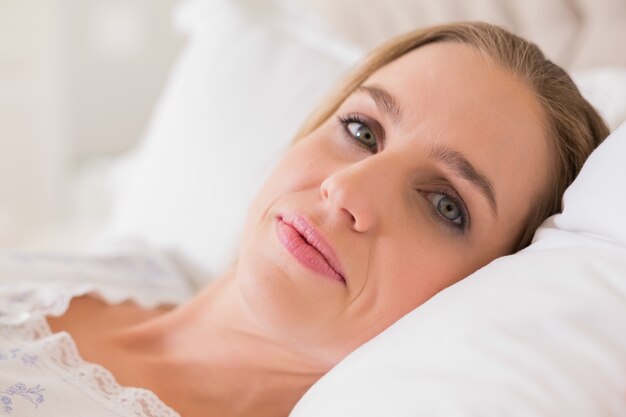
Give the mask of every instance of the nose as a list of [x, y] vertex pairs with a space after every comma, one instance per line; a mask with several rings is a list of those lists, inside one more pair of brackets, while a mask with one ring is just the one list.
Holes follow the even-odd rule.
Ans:
[[339, 221], [349, 224], [352, 229], [359, 232], [366, 232], [376, 227], [380, 219], [382, 206], [385, 201], [385, 168], [369, 162], [376, 157], [372, 156], [366, 160], [355, 163], [328, 176], [320, 185], [320, 191], [322, 199], [328, 206], [332, 215], [339, 217]]

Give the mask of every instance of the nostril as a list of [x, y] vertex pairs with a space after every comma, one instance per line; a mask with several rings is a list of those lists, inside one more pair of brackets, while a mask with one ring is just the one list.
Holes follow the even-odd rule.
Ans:
[[357, 220], [356, 219], [354, 215], [348, 210], [347, 209], [343, 209], [347, 214], [350, 218], [353, 225], [356, 225]]
[[321, 190], [321, 195], [322, 199], [328, 199], [328, 192], [326, 188], [327, 187], [321, 187], [320, 192]]
[[325, 200], [329, 198], [329, 187], [328, 180], [324, 180], [326, 181], [323, 181], [320, 187], [320, 193], [323, 200]]

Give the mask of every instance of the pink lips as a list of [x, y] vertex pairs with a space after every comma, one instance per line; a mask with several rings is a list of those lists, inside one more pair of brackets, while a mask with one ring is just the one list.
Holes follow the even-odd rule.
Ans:
[[279, 240], [283, 247], [295, 257], [302, 265], [331, 279], [345, 283], [345, 280], [336, 256], [332, 248], [322, 237], [303, 217], [293, 214], [285, 214], [277, 218], [277, 233]]

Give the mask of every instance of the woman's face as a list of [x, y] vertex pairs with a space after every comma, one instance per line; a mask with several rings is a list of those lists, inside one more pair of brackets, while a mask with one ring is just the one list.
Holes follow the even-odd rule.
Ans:
[[548, 178], [550, 154], [542, 111], [529, 88], [472, 47], [455, 43], [435, 43], [416, 49], [374, 73], [323, 125], [291, 147], [257, 196], [247, 220], [239, 256], [236, 277], [241, 294], [251, 313], [282, 343], [290, 343], [333, 364], [436, 293], [463, 278], [495, 258], [512, 252], [524, 227], [525, 219]]

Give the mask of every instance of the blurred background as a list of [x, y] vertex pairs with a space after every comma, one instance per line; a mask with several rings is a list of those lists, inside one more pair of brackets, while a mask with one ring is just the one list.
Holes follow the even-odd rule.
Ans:
[[[391, 36], [421, 26], [457, 20], [484, 20], [504, 26], [538, 43], [550, 58], [573, 72], [583, 91], [593, 98], [613, 127], [626, 118], [626, 0], [444, 0], [436, 2], [419, 0], [0, 0], [0, 248], [55, 249], [81, 249], [105, 228], [114, 212], [118, 212], [115, 233], [152, 235], [157, 242], [185, 246], [199, 258], [220, 260], [225, 256], [207, 240], [218, 235], [234, 241], [232, 228], [240, 223], [246, 200], [228, 194], [243, 188], [247, 199], [258, 171], [243, 172], [241, 166], [252, 167], [263, 152], [266, 162], [286, 142], [313, 105], [363, 53]], [[269, 139], [280, 138], [276, 147], [264, 142], [255, 149], [247, 139], [266, 131]], [[226, 136], [234, 141], [215, 145], [210, 138]], [[117, 198], [122, 187], [131, 184], [124, 201]], [[241, 181], [234, 186], [222, 183], [224, 178]], [[252, 155], [242, 156], [241, 149], [248, 149]], [[197, 232], [199, 224], [211, 231]]]
[[172, 27], [173, 0], [0, 0], [0, 242], [1, 246], [41, 247], [79, 244], [108, 213], [106, 179], [99, 173], [111, 159], [129, 149], [141, 138], [151, 111], [183, 42], [183, 36]]

